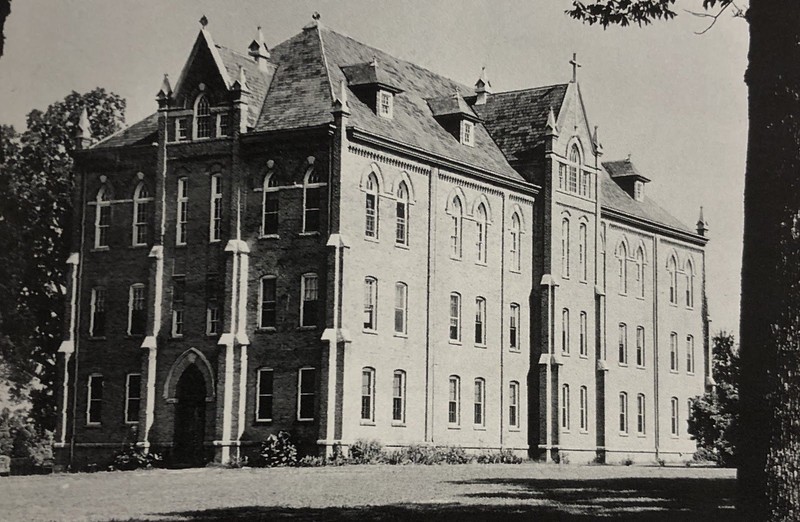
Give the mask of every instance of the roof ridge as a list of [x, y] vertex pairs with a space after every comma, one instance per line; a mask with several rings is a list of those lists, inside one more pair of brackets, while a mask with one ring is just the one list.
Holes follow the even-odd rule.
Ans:
[[495, 96], [509, 94], [513, 94], [521, 92], [538, 90], [551, 89], [557, 87], [568, 86], [570, 82], [565, 82], [563, 83], [558, 83], [544, 86], [530, 87], [498, 92], [494, 92], [489, 95], [490, 97]]
[[[327, 79], [329, 87], [329, 93], [331, 97], [330, 103], [333, 104], [337, 98], [331, 76], [325, 49], [325, 47], [320, 28], [321, 24], [317, 23], [314, 28], [316, 31], [320, 47], [320, 51], [325, 71], [325, 75]], [[322, 28], [324, 29], [324, 25]]]

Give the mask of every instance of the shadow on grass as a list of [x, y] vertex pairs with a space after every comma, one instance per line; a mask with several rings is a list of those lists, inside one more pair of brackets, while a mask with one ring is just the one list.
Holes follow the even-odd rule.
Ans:
[[[628, 478], [574, 480], [489, 478], [452, 483], [468, 487], [470, 492], [461, 493], [465, 503], [421, 503], [319, 508], [296, 508], [273, 506], [251, 506], [165, 513], [147, 519], [220, 521], [235, 520], [295, 520], [300, 521], [387, 520], [406, 521], [427, 520], [462, 521], [466, 520], [541, 521], [587, 521], [602, 518], [634, 521], [694, 521], [737, 520], [733, 505], [735, 479]], [[474, 492], [476, 486], [487, 486], [486, 492]]]

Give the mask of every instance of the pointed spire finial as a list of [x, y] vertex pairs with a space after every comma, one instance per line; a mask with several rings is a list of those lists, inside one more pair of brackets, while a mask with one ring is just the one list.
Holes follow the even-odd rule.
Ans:
[[572, 66], [572, 81], [573, 83], [577, 82], [577, 69], [581, 67], [582, 65], [578, 63], [577, 58], [577, 54], [573, 52], [572, 60], [568, 61]]
[[696, 224], [697, 228], [697, 234], [701, 236], [706, 236], [709, 229], [708, 224], [704, 217], [704, 211], [703, 206], [700, 206], [699, 218]]
[[204, 15], [203, 14], [199, 21], [200, 24], [203, 30], [207, 26], [209, 22], [208, 18]]
[[558, 131], [553, 109], [552, 110], [552, 105], [549, 109], [549, 111], [546, 125], [547, 135], [554, 136], [558, 136]]
[[602, 150], [603, 148], [601, 143], [599, 142], [598, 127], [596, 124], [594, 127], [594, 131], [592, 139], [594, 145], [595, 151], [595, 152], [598, 156], [602, 154]]
[[316, 21], [319, 21], [321, 17], [320, 13], [316, 11], [312, 14], [312, 19]]
[[378, 60], [377, 55], [373, 54], [372, 60], [370, 61], [369, 66], [372, 67], [378, 67]]
[[173, 91], [171, 85], [169, 81], [168, 74], [165, 73], [162, 82], [158, 95], [159, 96], [169, 97]]

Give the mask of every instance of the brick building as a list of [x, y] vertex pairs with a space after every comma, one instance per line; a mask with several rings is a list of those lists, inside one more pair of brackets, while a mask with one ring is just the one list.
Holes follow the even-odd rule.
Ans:
[[88, 115], [82, 115], [76, 166], [75, 218], [64, 342], [60, 351], [60, 423], [56, 434], [59, 459], [76, 467], [103, 462], [128, 441], [165, 454], [178, 465], [249, 455], [268, 434], [289, 430], [304, 453], [323, 453], [360, 439], [378, 439], [387, 447], [423, 443], [460, 446], [474, 450], [504, 448], [545, 459], [686, 459], [696, 449], [686, 432], [687, 401], [710, 385], [705, 289], [705, 223], [690, 231], [643, 194], [646, 179], [629, 160], [603, 163], [596, 131], [590, 131], [577, 82], [495, 94], [483, 73], [473, 89], [336, 33], [315, 20], [295, 36], [269, 50], [260, 32], [242, 53], [217, 45], [204, 26], [174, 87], [165, 76], [155, 114], [100, 142], [92, 142]]

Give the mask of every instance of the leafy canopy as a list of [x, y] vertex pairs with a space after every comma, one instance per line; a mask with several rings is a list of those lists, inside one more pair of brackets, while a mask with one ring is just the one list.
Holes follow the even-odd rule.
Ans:
[[[581, 21], [590, 25], [599, 24], [606, 28], [611, 25], [627, 26], [631, 24], [648, 25], [657, 20], [670, 20], [678, 14], [673, 8], [677, 0], [600, 0], [590, 3], [574, 0], [572, 9], [567, 10], [567, 14], [573, 18]], [[723, 8], [731, 4], [732, 0], [702, 0], [703, 9], [711, 9], [718, 5]]]

